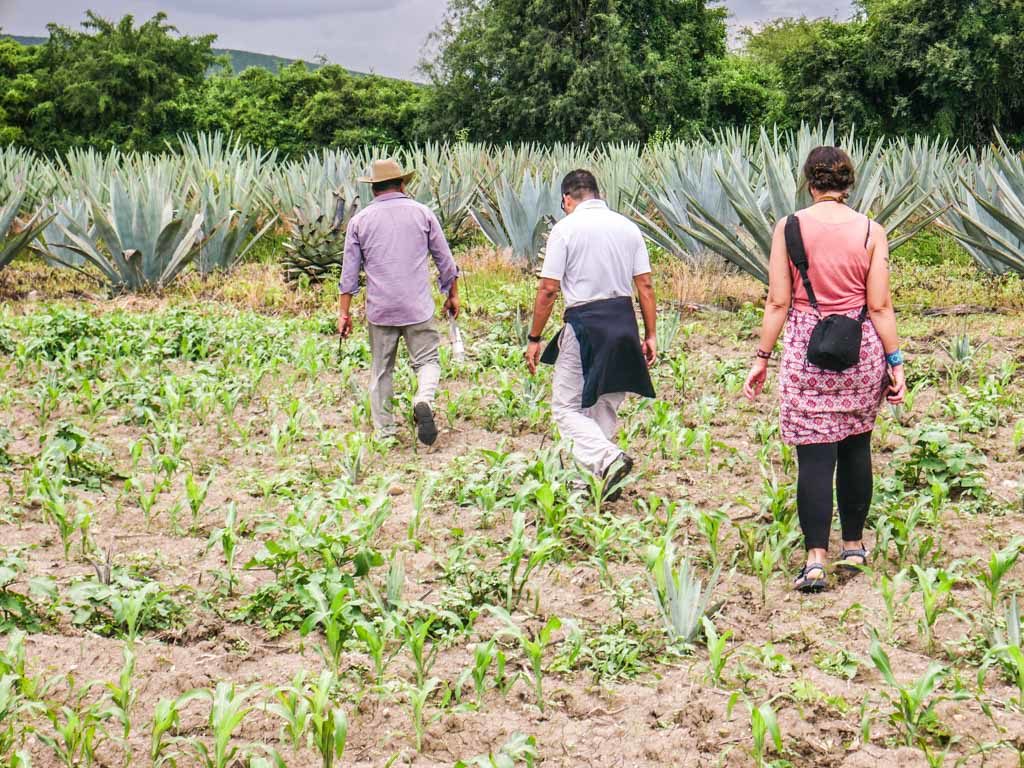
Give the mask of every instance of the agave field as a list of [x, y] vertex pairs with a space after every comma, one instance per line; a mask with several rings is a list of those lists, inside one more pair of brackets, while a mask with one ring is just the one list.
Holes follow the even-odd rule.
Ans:
[[[559, 183], [565, 173], [577, 167], [594, 168], [610, 206], [636, 220], [651, 242], [690, 264], [722, 259], [765, 282], [772, 227], [779, 218], [810, 201], [800, 179], [800, 164], [812, 147], [838, 141], [831, 128], [803, 128], [800, 132], [773, 135], [734, 131], [696, 142], [609, 146], [593, 150], [574, 145], [540, 146], [429, 145], [405, 150], [367, 147], [362, 152], [326, 151], [299, 159], [283, 159], [214, 134], [183, 139], [164, 155], [104, 154], [82, 149], [59, 158], [43, 158], [10, 147], [0, 152], [0, 230], [6, 237], [0, 250], [0, 268], [27, 248], [37, 251], [51, 264], [87, 271], [118, 293], [165, 286], [192, 264], [201, 275], [234, 267], [265, 234], [281, 227], [288, 231], [283, 268], [291, 278], [323, 279], [340, 265], [346, 222], [373, 197], [368, 185], [357, 182], [372, 158], [393, 154], [417, 173], [409, 192], [434, 210], [453, 243], [483, 237], [523, 266], [536, 266], [552, 223], [561, 217]], [[891, 229], [895, 249], [931, 223], [952, 235], [986, 273], [1024, 272], [1024, 160], [1003, 144], [981, 151], [963, 150], [923, 138], [868, 142], [851, 135], [837, 138], [853, 157], [860, 178], [849, 203]]]
[[[377, 441], [369, 427], [368, 345], [361, 330], [340, 345], [335, 331], [336, 269], [346, 221], [369, 193], [355, 182], [369, 157], [333, 153], [288, 162], [209, 136], [158, 157], [79, 152], [55, 161], [6, 152], [5, 261], [0, 287], [0, 766], [776, 766], [1024, 766], [1024, 406], [1022, 306], [1020, 230], [1024, 169], [1006, 147], [976, 154], [918, 141], [855, 146], [863, 180], [852, 203], [888, 223], [899, 239], [944, 229], [969, 253], [930, 267], [893, 260], [910, 389], [905, 406], [884, 411], [875, 434], [876, 485], [865, 571], [814, 597], [788, 588], [802, 557], [795, 503], [795, 454], [780, 442], [772, 388], [756, 408], [739, 397], [760, 319], [766, 232], [799, 197], [798, 159], [826, 130], [785, 137], [732, 135], [697, 144], [602, 149], [430, 147], [404, 153], [403, 162], [421, 171], [414, 193], [437, 210], [463, 265], [465, 361], [442, 349], [441, 439], [429, 452], [416, 446], [411, 419], [412, 372], [403, 359], [397, 371], [398, 411], [409, 419], [397, 440]], [[550, 422], [548, 369], [531, 378], [522, 362], [534, 262], [558, 210], [557, 181], [564, 168], [597, 166], [611, 204], [640, 220], [652, 242], [661, 307], [655, 401], [628, 400], [620, 441], [638, 461], [620, 501], [606, 501], [601, 481], [575, 471]], [[724, 271], [730, 282], [698, 306], [683, 302], [681, 283]], [[928, 304], [986, 296], [989, 314], [933, 314]]]

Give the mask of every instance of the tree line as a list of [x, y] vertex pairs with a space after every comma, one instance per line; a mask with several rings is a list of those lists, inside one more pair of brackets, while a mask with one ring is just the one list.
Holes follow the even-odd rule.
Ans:
[[211, 50], [216, 36], [180, 36], [163, 13], [139, 24], [130, 15], [113, 22], [88, 11], [80, 30], [50, 24], [48, 42], [34, 47], [0, 39], [0, 142], [50, 152], [91, 145], [101, 149], [162, 150], [175, 135], [201, 130], [230, 132], [244, 140], [291, 156], [324, 146], [401, 145], [430, 140], [522, 141], [591, 143], [686, 138], [730, 127], [776, 125], [783, 129], [821, 120], [868, 135], [930, 134], [968, 145], [985, 144], [997, 129], [1012, 145], [1024, 145], [1024, 4], [1015, 0], [861, 0], [850, 20], [781, 19], [744, 32], [739, 48], [728, 48], [725, 8], [703, 0], [452, 0], [446, 18], [433, 37], [421, 69], [425, 84], [351, 73], [336, 64], [312, 70], [299, 61], [274, 72], [253, 67], [237, 74]]

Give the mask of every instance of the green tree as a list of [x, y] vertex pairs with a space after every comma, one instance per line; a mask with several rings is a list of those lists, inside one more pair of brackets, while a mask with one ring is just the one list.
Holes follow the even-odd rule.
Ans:
[[691, 134], [703, 126], [703, 79], [725, 51], [724, 10], [708, 8], [705, 0], [577, 0], [567, 3], [554, 0], [452, 0], [448, 15], [433, 40], [437, 52], [422, 68], [434, 85], [427, 119], [445, 134], [465, 129], [475, 140], [574, 141], [643, 140], [660, 128]]
[[165, 140], [192, 128], [191, 117], [179, 102], [188, 91], [199, 88], [215, 58], [211, 50], [214, 35], [197, 37], [179, 36], [161, 12], [137, 27], [129, 14], [115, 24], [89, 11], [80, 32], [53, 24], [48, 26], [49, 38], [38, 54], [36, 74], [39, 84], [39, 100], [32, 110], [26, 136], [28, 143], [40, 149], [64, 149], [77, 145], [90, 145], [105, 149], [115, 146], [130, 149], [161, 150]]
[[706, 88], [707, 95], [706, 118], [709, 127], [717, 129], [735, 126], [778, 126], [782, 128], [794, 127], [793, 117], [786, 112], [786, 94], [783, 88], [781, 70], [775, 65], [746, 54], [730, 54], [721, 60], [707, 81]]
[[22, 45], [11, 39], [0, 39], [0, 145], [24, 143], [25, 139], [25, 127], [28, 123], [31, 110], [39, 100], [39, 82], [34, 73], [38, 56], [38, 50], [32, 47]]
[[882, 129], [889, 132], [930, 132], [972, 143], [990, 141], [994, 125], [1010, 135], [1024, 132], [1024, 4], [1017, 0], [863, 0], [866, 34], [871, 55], [867, 60], [870, 92], [880, 98]]
[[857, 19], [842, 23], [831, 20], [779, 19], [766, 25], [755, 33], [747, 33], [746, 50], [753, 60], [776, 70], [785, 100], [783, 110], [789, 124], [831, 122], [843, 130], [854, 127], [865, 132], [876, 132], [882, 127], [877, 109], [887, 96], [883, 94], [872, 94], [868, 82], [867, 68], [872, 55], [864, 21]]
[[194, 94], [195, 125], [200, 129], [232, 132], [243, 140], [268, 148], [276, 148], [286, 154], [300, 154], [322, 146], [357, 147], [368, 143], [385, 144], [411, 143], [417, 138], [416, 129], [423, 99], [423, 86], [378, 76], [354, 75], [336, 64], [310, 70], [301, 62], [295, 62], [274, 73], [264, 69], [250, 68], [236, 76], [226, 70], [209, 77], [202, 90]]

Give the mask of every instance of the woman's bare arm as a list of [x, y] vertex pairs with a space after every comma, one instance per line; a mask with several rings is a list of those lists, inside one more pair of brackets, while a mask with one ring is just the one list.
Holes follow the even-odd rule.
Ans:
[[789, 258], [785, 240], [785, 220], [781, 220], [776, 226], [773, 237], [769, 268], [769, 291], [765, 306], [760, 342], [760, 349], [765, 352], [772, 352], [785, 325], [793, 294], [793, 289]]
[[900, 347], [893, 304], [891, 295], [889, 265], [889, 248], [886, 231], [881, 225], [871, 222], [870, 265], [867, 280], [867, 301], [870, 318], [883, 344], [886, 355], [893, 352]]

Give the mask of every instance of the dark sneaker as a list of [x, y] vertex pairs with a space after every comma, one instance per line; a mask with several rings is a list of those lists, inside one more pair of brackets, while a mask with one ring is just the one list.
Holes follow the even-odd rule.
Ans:
[[420, 442], [427, 446], [433, 445], [437, 439], [438, 431], [432, 410], [429, 404], [425, 402], [419, 402], [414, 407], [414, 417], [417, 428], [417, 435]]
[[622, 493], [622, 489], [621, 484], [628, 476], [632, 470], [634, 463], [631, 457], [623, 453], [605, 470], [604, 476], [605, 480], [605, 499], [612, 502], [618, 501]]

